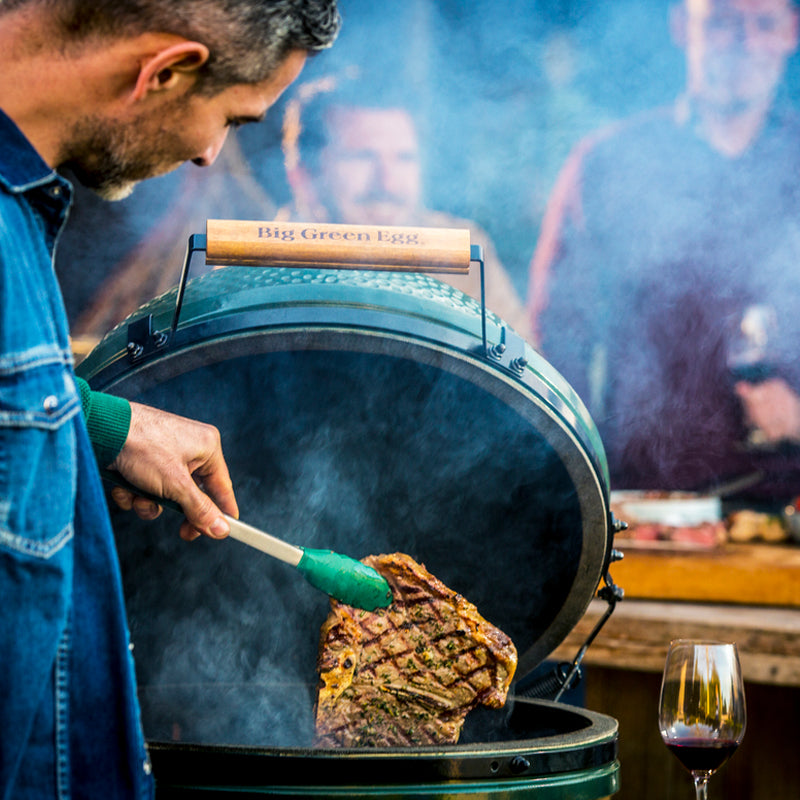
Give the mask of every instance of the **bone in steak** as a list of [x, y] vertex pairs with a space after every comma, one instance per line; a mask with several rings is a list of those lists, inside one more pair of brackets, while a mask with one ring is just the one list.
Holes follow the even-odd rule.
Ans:
[[479, 705], [502, 708], [516, 668], [517, 652], [510, 638], [480, 615], [474, 605], [445, 585], [404, 553], [368, 557], [362, 560], [386, 577], [394, 594], [390, 608], [368, 612], [331, 600], [332, 611], [321, 629], [318, 669], [320, 678], [316, 708], [316, 745], [323, 747], [375, 747], [457, 743], [467, 712]]

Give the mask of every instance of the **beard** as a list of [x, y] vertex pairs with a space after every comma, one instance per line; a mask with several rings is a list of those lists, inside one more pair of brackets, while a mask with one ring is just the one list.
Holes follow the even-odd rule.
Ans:
[[721, 116], [735, 117], [753, 110], [768, 108], [771, 104], [782, 75], [783, 66], [782, 62], [771, 57], [745, 56], [739, 53], [716, 53], [704, 66], [704, 81], [703, 102]]
[[94, 116], [87, 116], [74, 125], [69, 138], [68, 156], [60, 165], [70, 169], [79, 182], [106, 200], [115, 201], [128, 197], [140, 181], [172, 171], [190, 158], [186, 153], [186, 146], [175, 133], [166, 130], [159, 124], [150, 127], [141, 120], [134, 120], [127, 123]]
[[332, 186], [325, 184], [320, 191], [323, 205], [329, 210], [330, 222], [354, 224], [411, 226], [419, 223], [420, 205], [416, 196], [398, 194], [376, 188], [368, 189], [351, 197], [347, 192], [338, 193]]

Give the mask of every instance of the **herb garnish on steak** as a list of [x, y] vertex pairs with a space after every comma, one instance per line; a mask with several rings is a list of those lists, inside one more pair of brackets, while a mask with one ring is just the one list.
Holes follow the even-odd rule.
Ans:
[[509, 637], [482, 617], [474, 605], [449, 588], [404, 553], [368, 557], [362, 560], [387, 578], [395, 598], [389, 608], [368, 612], [331, 600], [332, 611], [321, 629], [318, 669], [320, 678], [316, 709], [316, 745], [326, 747], [375, 747], [457, 743], [467, 712], [479, 705], [502, 708], [517, 664], [517, 652]]

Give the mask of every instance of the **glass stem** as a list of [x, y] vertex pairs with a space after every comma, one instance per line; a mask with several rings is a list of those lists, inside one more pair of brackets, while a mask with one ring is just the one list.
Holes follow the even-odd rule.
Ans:
[[695, 774], [693, 777], [696, 795], [696, 800], [707, 800], [707, 793], [708, 777]]

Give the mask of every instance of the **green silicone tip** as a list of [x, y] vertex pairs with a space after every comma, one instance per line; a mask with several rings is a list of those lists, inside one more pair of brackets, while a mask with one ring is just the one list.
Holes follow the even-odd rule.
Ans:
[[352, 558], [327, 550], [303, 548], [304, 553], [297, 568], [312, 585], [345, 604], [369, 611], [390, 606], [392, 600], [392, 594], [388, 582], [374, 569]]

